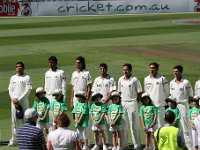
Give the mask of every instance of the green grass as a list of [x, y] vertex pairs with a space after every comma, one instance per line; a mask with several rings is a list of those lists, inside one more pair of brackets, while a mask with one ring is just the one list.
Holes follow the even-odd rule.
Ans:
[[[22, 60], [26, 66], [26, 72], [31, 76], [33, 84], [33, 89], [30, 98], [30, 107], [33, 103], [35, 89], [40, 86], [44, 86], [44, 74], [48, 68], [48, 62], [47, 60], [50, 55], [57, 55], [59, 66], [67, 72], [67, 103], [69, 109], [70, 90], [71, 92], [70, 80], [71, 74], [75, 69], [75, 58], [80, 55], [86, 58], [87, 67], [90, 71], [93, 79], [98, 76], [98, 67], [99, 63], [106, 62], [109, 67], [109, 73], [117, 80], [122, 74], [122, 65], [128, 62], [133, 64], [133, 71], [143, 84], [144, 77], [148, 75], [148, 64], [153, 61], [159, 62], [160, 66], [160, 73], [164, 74], [169, 81], [173, 79], [172, 68], [174, 65], [181, 64], [184, 66], [184, 76], [191, 81], [192, 85], [199, 79], [200, 66], [199, 68], [200, 46], [199, 40], [200, 32], [200, 25], [177, 24], [172, 22], [177, 19], [189, 19], [193, 18], [200, 19], [200, 14], [194, 13], [189, 14], [162, 14], [128, 15], [104, 16], [84, 16], [62, 17], [33, 17], [25, 18], [21, 17], [15, 18], [0, 18], [0, 81], [0, 121], [1, 137], [4, 142], [10, 139], [10, 101], [7, 90], [10, 77], [15, 73], [15, 63]], [[141, 130], [141, 140], [144, 145], [144, 134]], [[74, 129], [73, 122], [70, 127]], [[1, 145], [0, 149], [5, 147]], [[67, 113], [71, 116], [70, 111]]]

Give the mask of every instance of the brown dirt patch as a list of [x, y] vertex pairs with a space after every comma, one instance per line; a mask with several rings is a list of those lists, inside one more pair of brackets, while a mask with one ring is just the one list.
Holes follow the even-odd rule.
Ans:
[[200, 25], [200, 19], [194, 18], [196, 19], [183, 19], [173, 20], [172, 22], [176, 24], [183, 24], [196, 25]]
[[198, 52], [191, 51], [187, 49], [174, 47], [175, 46], [153, 46], [149, 48], [147, 48], [141, 47], [143, 48], [137, 47], [112, 47], [113, 50], [135, 53], [140, 55], [147, 56], [157, 57], [166, 58], [175, 59], [177, 60], [190, 62], [196, 64], [200, 64], [200, 53]]

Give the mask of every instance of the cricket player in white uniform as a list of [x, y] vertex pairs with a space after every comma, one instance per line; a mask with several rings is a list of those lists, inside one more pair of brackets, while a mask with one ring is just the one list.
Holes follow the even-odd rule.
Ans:
[[196, 96], [200, 97], [200, 80], [198, 80], [195, 84], [195, 90], [194, 88], [195, 94]]
[[173, 73], [175, 77], [170, 83], [170, 90], [171, 98], [175, 100], [177, 103], [177, 108], [179, 109], [181, 116], [180, 122], [183, 130], [185, 141], [186, 145], [189, 150], [192, 149], [192, 141], [191, 128], [189, 125], [187, 117], [189, 106], [188, 102], [193, 96], [193, 92], [192, 87], [190, 83], [187, 79], [184, 79], [182, 75], [183, 71], [183, 67], [180, 65], [178, 65], [173, 68]]
[[82, 91], [86, 93], [86, 101], [87, 103], [91, 94], [91, 90], [92, 80], [91, 76], [88, 70], [86, 70], [86, 66], [84, 57], [80, 56], [76, 58], [76, 64], [77, 70], [72, 73], [71, 82], [72, 88], [71, 93], [71, 97], [70, 104], [72, 109], [73, 109], [77, 101], [77, 98], [74, 96], [80, 91]]
[[[110, 76], [107, 72], [108, 72], [108, 68], [107, 64], [103, 63], [102, 62], [99, 66], [99, 68], [100, 76], [96, 78], [95, 78], [92, 88], [92, 92], [95, 93], [99, 93], [103, 95], [103, 96], [102, 100], [105, 104], [107, 108], [112, 104], [112, 100], [110, 99], [112, 92], [116, 90], [116, 84], [114, 78]], [[106, 127], [108, 135], [109, 143], [112, 143], [112, 135], [110, 131], [109, 133], [109, 129], [110, 125], [109, 122], [107, 115], [106, 118], [107, 120]]]
[[130, 64], [124, 64], [123, 68], [124, 76], [120, 77], [118, 83], [118, 90], [121, 95], [121, 101], [123, 108], [124, 112], [123, 116], [123, 120], [125, 124], [123, 124], [124, 130], [122, 130], [122, 141], [123, 147], [126, 147], [128, 142], [128, 120], [129, 122], [131, 132], [132, 140], [135, 149], [139, 149], [141, 148], [140, 137], [139, 117], [138, 112], [138, 107], [137, 100], [140, 99], [142, 93], [142, 89], [140, 81], [134, 76], [132, 74], [132, 65]]
[[57, 58], [54, 56], [50, 56], [48, 60], [49, 65], [50, 69], [45, 73], [45, 86], [46, 96], [49, 100], [49, 101], [51, 104], [53, 100], [54, 102], [54, 97], [52, 96], [53, 92], [57, 89], [61, 89], [64, 96], [64, 101], [66, 97], [66, 75], [64, 71], [60, 69], [58, 69], [57, 64]]
[[9, 142], [8, 146], [13, 146], [17, 145], [16, 136], [16, 130], [24, 123], [23, 120], [24, 119], [20, 119], [16, 118], [16, 110], [15, 106], [19, 105], [19, 103], [22, 107], [24, 111], [29, 107], [29, 102], [28, 98], [30, 94], [32, 87], [32, 83], [29, 75], [25, 74], [24, 71], [25, 66], [24, 66], [23, 62], [17, 62], [16, 65], [16, 75], [13, 75], [10, 79], [9, 88], [8, 86], [9, 94], [9, 95], [11, 99], [11, 110], [12, 126], [11, 124], [12, 132], [12, 137]]
[[[64, 101], [66, 97], [66, 75], [64, 71], [59, 69], [58, 70], [57, 63], [57, 58], [54, 56], [50, 56], [48, 59], [48, 63], [50, 68], [45, 74], [45, 87], [44, 87], [46, 92], [46, 96], [49, 100], [50, 104], [55, 100], [53, 95], [52, 97], [52, 95], [56, 89], [61, 89], [64, 96]], [[54, 129], [53, 124], [53, 120], [51, 115], [49, 113], [49, 131], [53, 131]]]
[[144, 91], [149, 94], [151, 99], [152, 99], [153, 104], [157, 107], [159, 111], [157, 120], [158, 122], [158, 128], [159, 128], [164, 126], [164, 122], [165, 108], [163, 107], [165, 104], [165, 99], [168, 98], [169, 94], [169, 85], [167, 79], [163, 76], [158, 73], [159, 68], [159, 64], [155, 62], [153, 62], [149, 64], [149, 70], [150, 74], [148, 76], [144, 78]]

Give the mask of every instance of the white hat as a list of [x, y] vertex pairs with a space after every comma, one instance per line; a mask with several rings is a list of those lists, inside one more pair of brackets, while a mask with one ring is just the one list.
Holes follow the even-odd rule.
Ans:
[[151, 96], [147, 93], [143, 93], [141, 99], [141, 101], [143, 101], [145, 97], [151, 98], [149, 97]]
[[75, 93], [75, 97], [81, 97], [85, 99], [86, 99], [86, 93], [82, 91], [79, 91], [79, 93], [78, 91], [76, 95]]
[[28, 110], [27, 108], [24, 114], [24, 118], [27, 119], [29, 119], [33, 117], [37, 117], [39, 115], [37, 111], [36, 110], [32, 108], [28, 108]]
[[100, 96], [102, 99], [103, 95], [100, 93], [93, 93], [92, 96], [92, 101], [94, 101], [94, 99], [98, 96]]
[[62, 90], [60, 89], [55, 89], [55, 90], [52, 95], [54, 96], [57, 95], [62, 95]]
[[36, 90], [36, 94], [41, 93], [46, 93], [46, 90], [45, 92], [43, 87], [38, 87]]
[[111, 97], [111, 99], [115, 96], [119, 96], [117, 97], [121, 98], [120, 93], [117, 91], [113, 91], [115, 92], [112, 92], [110, 99]]

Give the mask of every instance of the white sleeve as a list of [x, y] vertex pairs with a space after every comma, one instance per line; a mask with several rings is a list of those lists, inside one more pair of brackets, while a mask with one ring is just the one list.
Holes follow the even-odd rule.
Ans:
[[144, 92], [147, 92], [146, 83], [146, 79], [144, 77]]
[[198, 87], [197, 89], [198, 85], [198, 80], [195, 84], [194, 91], [194, 95], [197, 95], [198, 93]]
[[25, 90], [22, 94], [18, 99], [20, 101], [22, 101], [20, 100], [24, 98], [24, 97], [29, 95], [31, 91], [32, 87], [32, 83], [30, 78], [28, 75], [28, 77]]
[[163, 79], [163, 87], [165, 95], [165, 98], [168, 98], [169, 94], [169, 85], [167, 80], [164, 76]]
[[73, 79], [74, 74], [73, 76], [74, 73], [72, 73], [70, 84], [74, 86]]
[[11, 76], [8, 89], [9, 91], [9, 95], [12, 101], [13, 98], [14, 100], [13, 91], [12, 93], [13, 89], [12, 78]]
[[137, 92], [138, 93], [142, 92], [142, 87], [140, 82], [137, 78], [136, 82], [136, 86]]
[[66, 97], [66, 75], [64, 71], [63, 70], [61, 77], [62, 75], [62, 92], [64, 96], [64, 100]]
[[93, 83], [91, 91], [94, 93], [98, 92], [97, 91], [97, 77], [94, 81], [94, 83]]
[[189, 81], [188, 81], [186, 86], [188, 97], [192, 97], [193, 95], [193, 90], [191, 85]]
[[121, 93], [121, 80], [119, 78], [118, 83], [118, 92]]
[[47, 93], [49, 90], [48, 91], [49, 84], [47, 78], [47, 71], [45, 74], [45, 82], [44, 89]]
[[87, 78], [87, 85], [92, 83], [92, 78], [89, 72], [88, 71]]
[[111, 77], [110, 81], [111, 83], [110, 88], [110, 92], [117, 90], [116, 89], [116, 83], [113, 77], [112, 79]]

